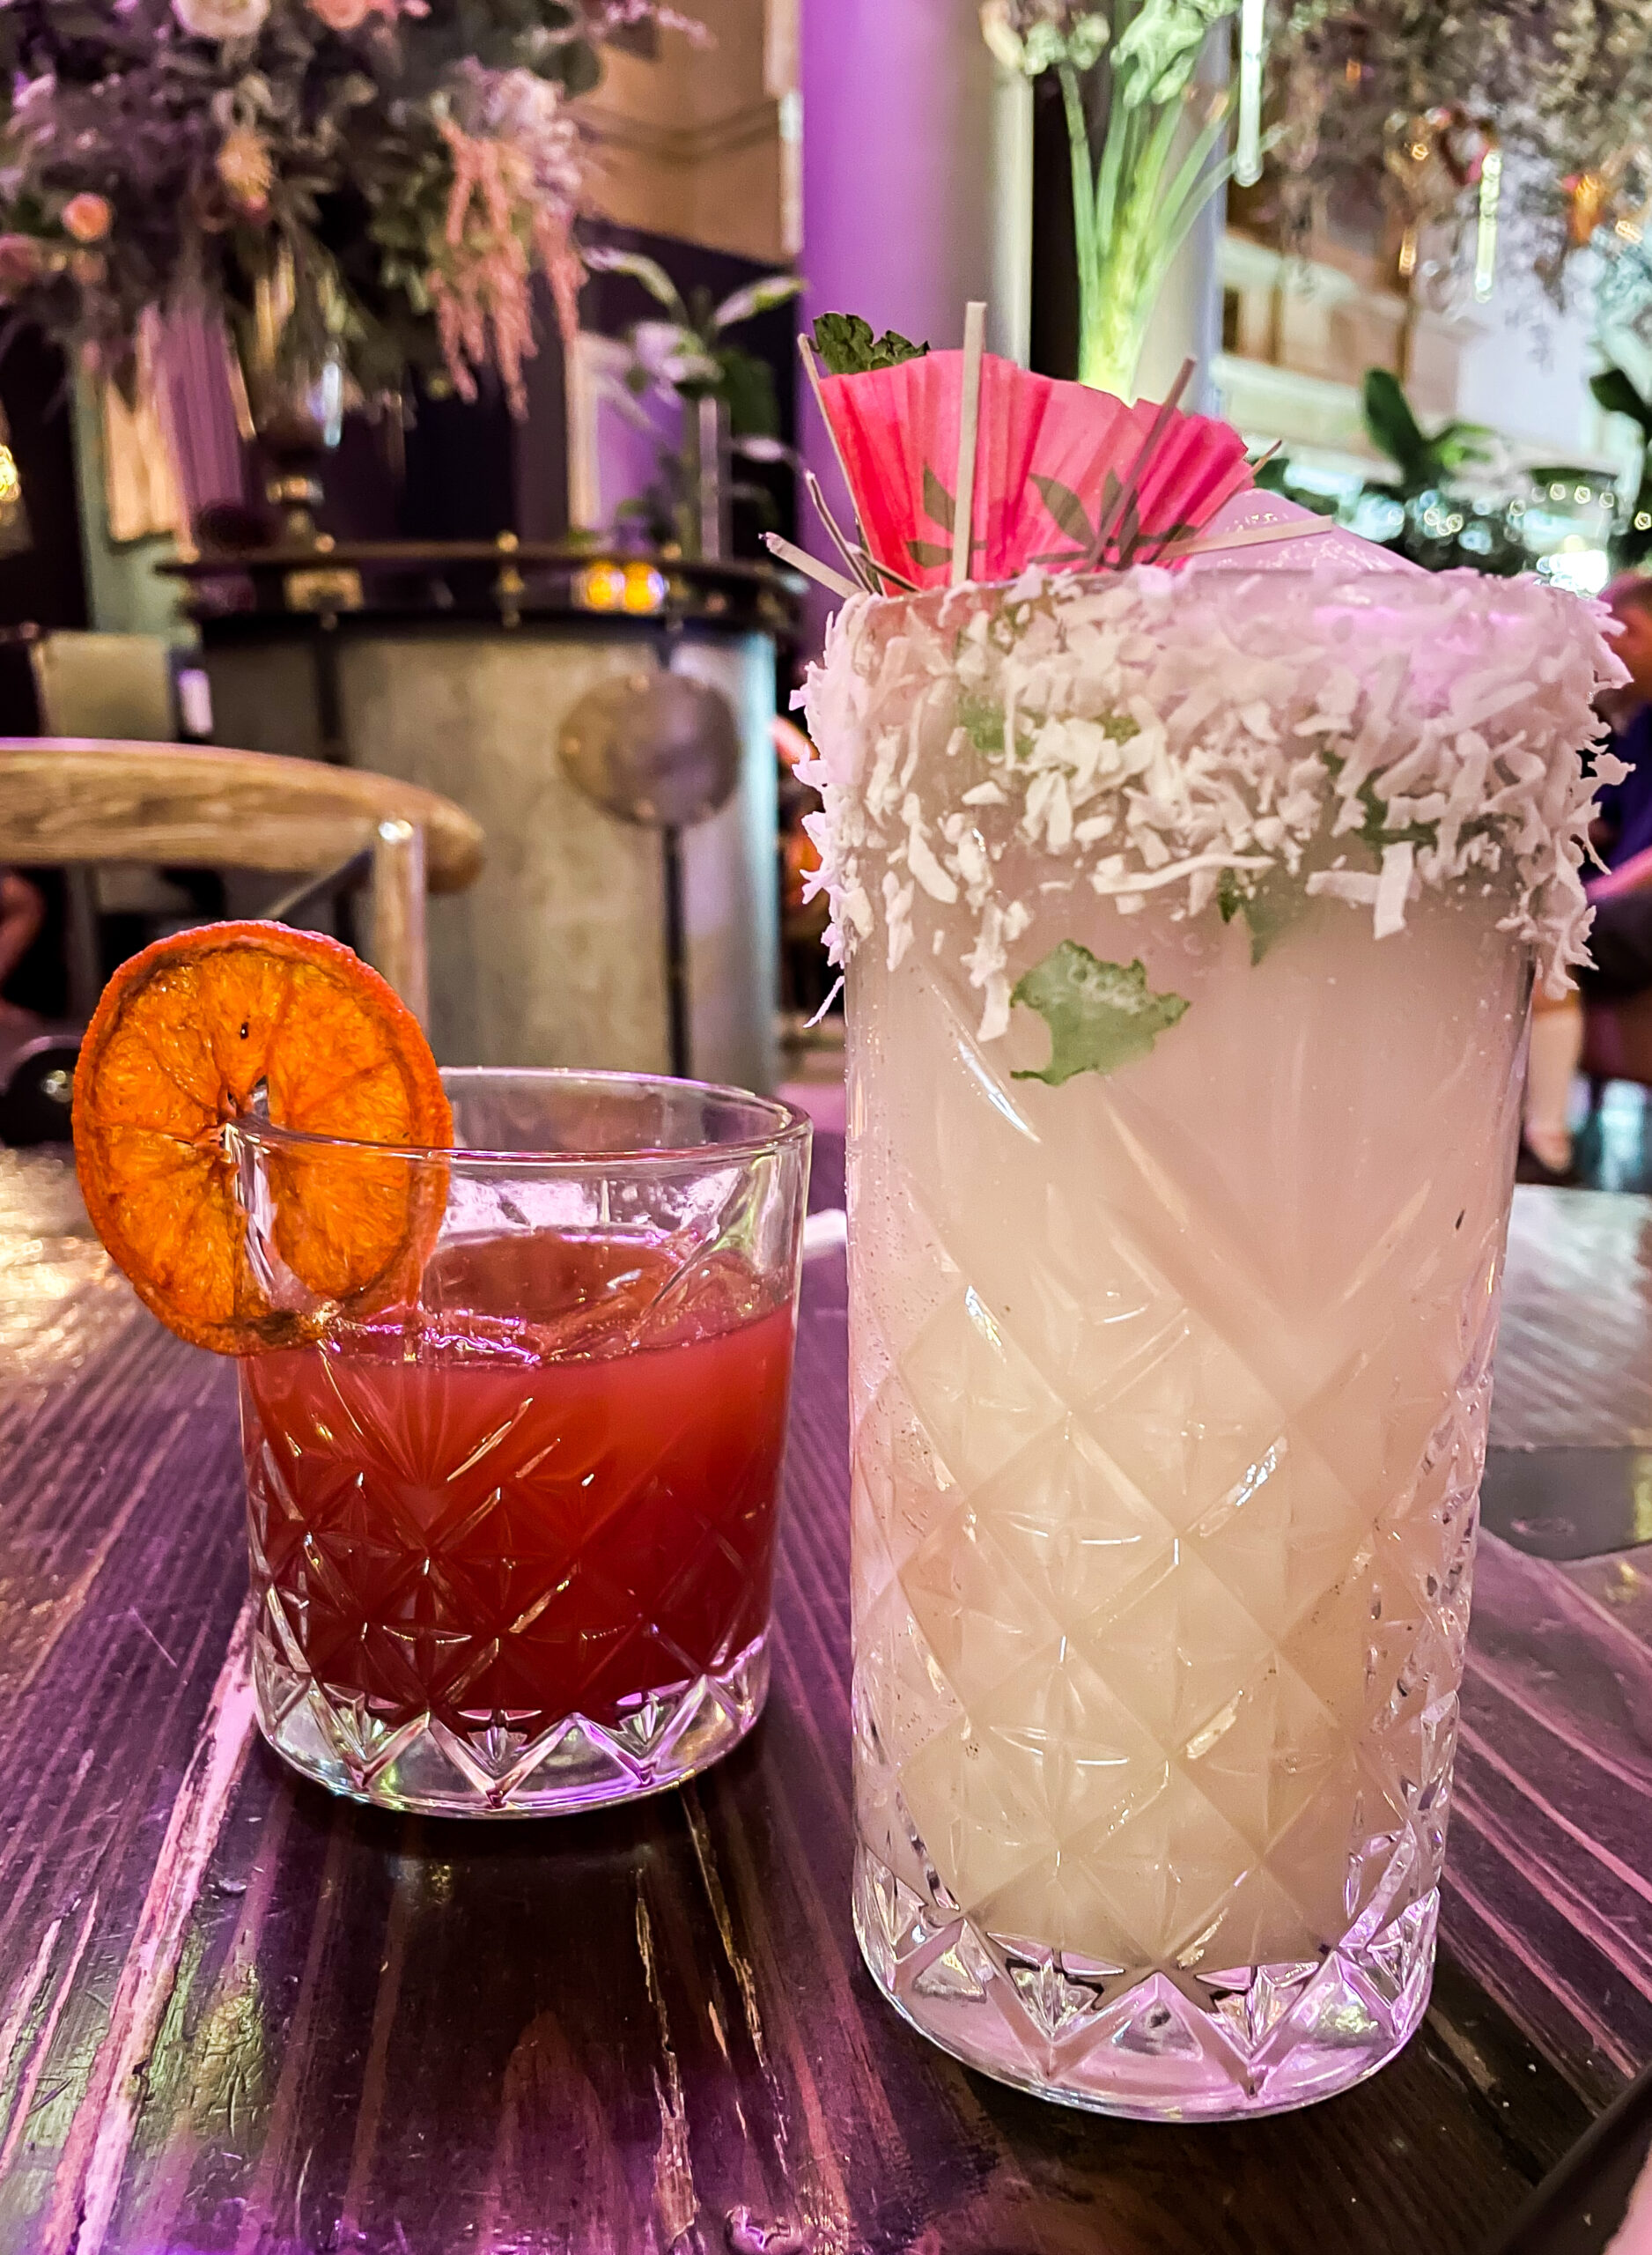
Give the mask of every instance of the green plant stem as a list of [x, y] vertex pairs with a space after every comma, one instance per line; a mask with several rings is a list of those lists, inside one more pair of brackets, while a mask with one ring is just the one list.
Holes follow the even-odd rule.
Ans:
[[[1058, 70], [1070, 146], [1080, 295], [1080, 381], [1127, 397], [1132, 396], [1137, 366], [1152, 311], [1176, 255], [1205, 203], [1231, 174], [1231, 161], [1212, 163], [1228, 122], [1227, 102], [1196, 133], [1172, 172], [1176, 146], [1187, 107], [1183, 93], [1162, 104], [1123, 102], [1116, 81], [1098, 160], [1093, 152], [1079, 74], [1067, 63]], [[1120, 0], [1115, 12], [1113, 48], [1139, 11], [1132, 0]]]
[[1077, 259], [1082, 295], [1085, 277], [1093, 271], [1095, 261], [1095, 189], [1088, 129], [1078, 73], [1071, 63], [1063, 62], [1058, 70], [1069, 139]]

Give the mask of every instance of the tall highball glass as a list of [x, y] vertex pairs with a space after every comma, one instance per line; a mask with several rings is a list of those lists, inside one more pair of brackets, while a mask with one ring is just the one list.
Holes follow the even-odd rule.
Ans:
[[[1374, 578], [1365, 594], [1275, 584], [1265, 602], [1169, 587], [1165, 573], [1087, 591], [990, 590], [856, 606], [814, 691], [836, 901], [847, 937], [858, 1933], [869, 1969], [898, 2010], [962, 2060], [1027, 2089], [1115, 2114], [1184, 2119], [1269, 2112], [1331, 2094], [1380, 2066], [1418, 2024], [1428, 1995], [1540, 903], [1582, 900], [1540, 824], [1574, 821], [1596, 631], [1538, 600]], [[1500, 769], [1476, 727], [1524, 729]], [[1352, 762], [1382, 758], [1391, 787], [1359, 786]]]

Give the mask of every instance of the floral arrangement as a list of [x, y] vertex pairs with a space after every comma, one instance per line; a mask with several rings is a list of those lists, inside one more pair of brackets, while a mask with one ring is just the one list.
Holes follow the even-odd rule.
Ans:
[[[620, 505], [619, 520], [640, 527], [659, 545], [675, 541], [685, 557], [700, 558], [719, 553], [726, 531], [726, 506], [738, 499], [753, 504], [773, 522], [772, 496], [761, 484], [726, 479], [725, 454], [762, 464], [798, 461], [780, 440], [779, 404], [771, 365], [735, 343], [731, 334], [757, 316], [797, 297], [804, 286], [800, 277], [782, 271], [763, 277], [718, 301], [702, 286], [684, 295], [660, 263], [638, 253], [598, 247], [586, 255], [591, 270], [626, 274], [640, 284], [661, 310], [660, 316], [633, 323], [628, 335], [632, 358], [622, 381], [603, 386], [610, 403], [657, 442], [656, 476], [645, 491]], [[678, 444], [667, 443], [649, 408], [661, 403], [676, 410]], [[704, 410], [714, 409], [709, 429]]]
[[573, 327], [580, 267], [572, 233], [584, 180], [580, 132], [568, 103], [600, 78], [601, 42], [619, 29], [649, 21], [697, 34], [697, 27], [653, 0], [114, 0], [114, 5], [9, 0], [0, 20], [0, 301], [42, 326], [86, 366], [116, 373], [129, 366], [146, 315], [191, 304], [223, 314], [243, 344], [308, 361], [340, 359], [366, 396], [399, 391], [409, 369], [441, 373], [466, 397], [483, 368], [497, 369], [514, 410], [523, 410], [522, 364], [535, 348], [529, 285], [535, 268], [550, 280], [564, 324]]
[[1583, 0], [1553, 8], [1524, 0], [1298, 0], [1278, 11], [1269, 63], [1284, 174], [1307, 193], [1385, 174], [1413, 246], [1417, 225], [1485, 211], [1484, 156], [1488, 146], [1509, 161], [1495, 167], [1510, 182], [1537, 270], [1556, 288], [1573, 253], [1595, 240], [1611, 248], [1639, 241], [1652, 217], [1652, 154], [1645, 121], [1652, 111], [1652, 0]]
[[1129, 398], [1149, 318], [1176, 251], [1201, 210], [1234, 168], [1220, 150], [1229, 105], [1225, 92], [1207, 92], [1194, 84], [1201, 52], [1211, 26], [1236, 13], [1241, 0], [1112, 0], [1103, 9], [1075, 0], [985, 0], [980, 12], [984, 36], [999, 61], [1033, 78], [1053, 70], [1059, 82], [1070, 143], [1080, 287], [1080, 380]]

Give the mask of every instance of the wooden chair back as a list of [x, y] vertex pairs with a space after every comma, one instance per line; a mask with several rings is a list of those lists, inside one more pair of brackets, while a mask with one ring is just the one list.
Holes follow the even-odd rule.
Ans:
[[427, 1015], [424, 895], [461, 890], [476, 879], [483, 857], [483, 832], [468, 814], [435, 792], [374, 773], [265, 754], [206, 746], [65, 738], [0, 738], [0, 865], [25, 867], [125, 862], [319, 874], [336, 868], [365, 847], [372, 854], [371, 959], [424, 1022]]
[[166, 742], [175, 729], [169, 647], [159, 636], [55, 630], [41, 635], [30, 648], [41, 728], [49, 737]]

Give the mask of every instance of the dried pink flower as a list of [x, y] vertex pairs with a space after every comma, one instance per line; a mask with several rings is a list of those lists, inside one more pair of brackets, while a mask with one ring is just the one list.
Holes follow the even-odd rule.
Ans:
[[529, 292], [527, 254], [514, 224], [518, 182], [507, 179], [508, 146], [495, 138], [469, 135], [449, 118], [440, 125], [455, 168], [443, 235], [446, 256], [433, 268], [429, 280], [442, 349], [455, 390], [467, 401], [476, 397], [475, 372], [492, 363], [499, 372], [513, 416], [524, 416], [527, 405], [522, 365], [535, 351]]
[[72, 196], [64, 206], [61, 217], [64, 229], [77, 243], [87, 245], [100, 241], [107, 235], [113, 222], [113, 209], [106, 197], [94, 192], [84, 191]]
[[580, 183], [578, 131], [555, 86], [525, 69], [493, 73], [472, 67], [468, 107], [476, 131], [467, 131], [450, 117], [441, 123], [454, 166], [440, 256], [432, 263], [429, 285], [445, 359], [455, 388], [465, 399], [475, 396], [475, 371], [489, 364], [498, 367], [513, 414], [527, 412], [522, 364], [535, 352], [529, 277], [535, 262], [550, 282], [564, 336], [578, 330], [578, 292], [585, 273], [571, 235]]

